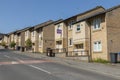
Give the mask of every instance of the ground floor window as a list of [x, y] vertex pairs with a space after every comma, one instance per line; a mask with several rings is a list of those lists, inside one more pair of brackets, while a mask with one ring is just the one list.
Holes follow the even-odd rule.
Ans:
[[84, 44], [83, 43], [81, 44], [76, 44], [75, 47], [77, 49], [84, 49]]
[[62, 41], [56, 41], [57, 46], [58, 45], [61, 45], [62, 43]]
[[102, 51], [102, 46], [101, 41], [98, 41], [94, 42], [94, 51], [99, 52], [97, 51]]
[[39, 47], [42, 47], [42, 41], [43, 40], [39, 39]]

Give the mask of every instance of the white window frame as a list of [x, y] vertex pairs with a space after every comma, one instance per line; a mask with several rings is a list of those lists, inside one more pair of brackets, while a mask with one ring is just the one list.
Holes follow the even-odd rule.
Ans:
[[101, 18], [95, 18], [93, 21], [93, 30], [97, 30], [101, 28]]
[[102, 50], [102, 45], [101, 41], [95, 41], [93, 45], [94, 52], [101, 52]]
[[33, 38], [35, 35], [35, 31], [33, 31], [32, 34]]
[[[78, 25], [76, 27], [76, 32], [80, 32], [81, 28], [81, 27], [82, 26]], [[79, 26], [79, 30], [78, 29]]]
[[68, 23], [69, 29], [70, 30], [74, 29], [73, 28], [73, 23], [76, 21], [73, 20]]
[[39, 47], [42, 47], [42, 39], [41, 41], [39, 37]]
[[57, 29], [60, 29], [61, 25], [59, 23], [57, 26]]
[[76, 49], [84, 49], [84, 44], [82, 42], [81, 44], [76, 44], [75, 47], [76, 45]]

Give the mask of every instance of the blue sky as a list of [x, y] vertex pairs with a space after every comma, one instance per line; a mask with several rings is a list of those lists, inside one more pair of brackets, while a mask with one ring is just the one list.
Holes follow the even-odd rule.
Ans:
[[15, 30], [21, 29], [26, 27], [31, 26], [44, 22], [48, 20], [57, 20], [62, 18], [64, 19], [70, 17], [74, 15], [85, 11], [93, 8], [100, 5], [106, 8], [106, 9], [120, 4], [120, 0], [0, 0], [0, 33], [8, 33]]

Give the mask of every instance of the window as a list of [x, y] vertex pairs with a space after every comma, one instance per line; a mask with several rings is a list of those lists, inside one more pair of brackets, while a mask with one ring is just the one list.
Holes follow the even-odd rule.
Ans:
[[42, 45], [42, 41], [40, 39], [39, 41], [39, 47], [43, 46]]
[[69, 29], [71, 30], [73, 26], [74, 21], [70, 21], [68, 25], [69, 25]]
[[62, 41], [57, 41], [56, 44], [58, 45], [62, 45]]
[[69, 40], [69, 44], [71, 47], [72, 43], [72, 38], [70, 38]]
[[80, 25], [77, 25], [76, 32], [79, 32], [80, 30]]
[[60, 23], [57, 27], [57, 29], [60, 29]]
[[94, 18], [93, 24], [93, 28], [94, 30], [99, 29], [100, 29], [101, 18], [100, 20], [100, 18], [96, 18], [95, 20]]
[[97, 51], [102, 51], [102, 46], [100, 41], [96, 41], [98, 42], [94, 42], [94, 51], [99, 52]]
[[84, 48], [83, 44], [79, 44], [75, 45], [76, 47], [76, 49], [83, 49]]
[[25, 33], [25, 37], [26, 36], [30, 35], [28, 33], [30, 32], [26, 31]]
[[43, 35], [39, 34], [39, 39], [42, 40], [42, 36]]
[[35, 31], [33, 31], [32, 34], [33, 37], [35, 35]]

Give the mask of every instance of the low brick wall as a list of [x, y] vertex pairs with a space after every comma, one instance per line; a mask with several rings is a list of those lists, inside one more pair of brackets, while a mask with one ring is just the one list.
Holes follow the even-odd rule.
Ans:
[[65, 58], [66, 57], [66, 53], [59, 53], [55, 54], [56, 57]]
[[65, 58], [76, 60], [83, 61], [87, 61], [88, 62], [89, 61], [88, 56], [80, 56], [78, 57], [67, 57]]
[[88, 56], [68, 56], [70, 57], [66, 56], [66, 53], [58, 53], [54, 55], [56, 56], [55, 57], [63, 58], [75, 60], [86, 61], [88, 62], [89, 60]]

